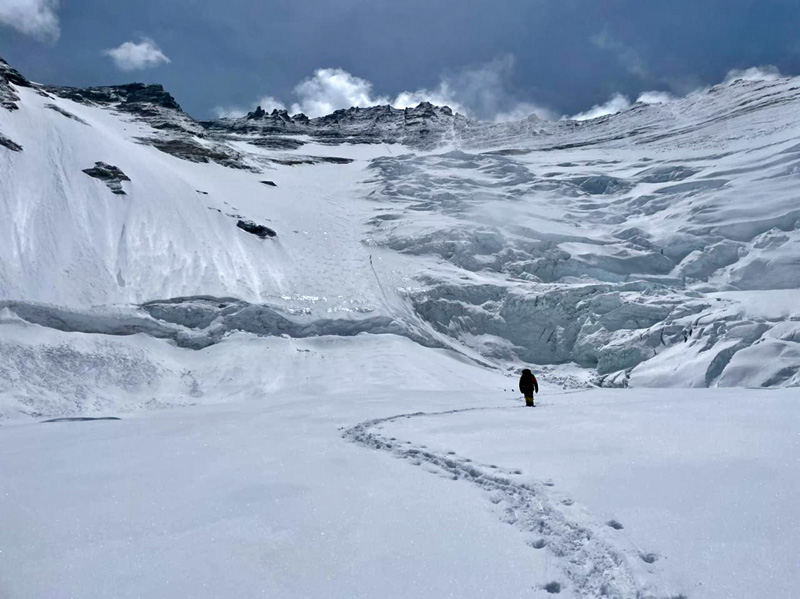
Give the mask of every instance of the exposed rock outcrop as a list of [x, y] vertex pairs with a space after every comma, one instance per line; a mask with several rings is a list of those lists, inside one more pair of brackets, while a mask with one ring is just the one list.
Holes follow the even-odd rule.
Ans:
[[0, 135], [0, 145], [5, 147], [10, 150], [15, 151], [22, 151], [23, 147], [10, 139], [1, 134]]
[[349, 143], [402, 143], [411, 147], [426, 148], [433, 147], [453, 135], [455, 131], [462, 130], [476, 123], [446, 107], [440, 107], [424, 102], [414, 108], [398, 109], [391, 106], [356, 107], [338, 110], [329, 115], [312, 119], [303, 114], [290, 115], [284, 110], [274, 110], [269, 114], [260, 107], [240, 119], [224, 119], [202, 123], [207, 130], [223, 137], [248, 135], [248, 141], [264, 147], [279, 148], [292, 146], [297, 147], [296, 135], [307, 135], [317, 142], [328, 144]]
[[93, 168], [83, 169], [83, 172], [92, 177], [100, 180], [104, 182], [114, 194], [121, 195], [126, 195], [126, 193], [122, 188], [122, 181], [130, 181], [130, 179], [122, 170], [115, 166], [98, 161]]
[[243, 161], [242, 156], [231, 149], [220, 144], [209, 143], [205, 145], [185, 136], [180, 138], [140, 138], [139, 142], [152, 146], [161, 151], [187, 161], [198, 163], [205, 163], [214, 162], [228, 167], [247, 170], [252, 168]]
[[273, 158], [268, 161], [285, 166], [310, 165], [323, 163], [334, 164], [349, 164], [355, 161], [348, 158], [328, 156], [300, 156], [302, 157], [280, 158]]
[[177, 135], [204, 136], [204, 129], [194, 119], [184, 112], [173, 96], [164, 90], [163, 86], [155, 84], [132, 83], [126, 85], [80, 88], [57, 86], [42, 86], [42, 90], [59, 97], [83, 104], [107, 107], [133, 116], [160, 131], [168, 138]]
[[21, 87], [32, 87], [32, 84], [21, 74], [1, 58], [0, 59], [0, 106], [8, 110], [14, 110], [18, 109], [19, 96], [10, 84]]
[[44, 106], [70, 119], [81, 123], [88, 126], [88, 123], [79, 117], [52, 103], [49, 103]]
[[266, 226], [257, 224], [249, 220], [238, 220], [237, 227], [262, 239], [264, 239], [274, 237], [278, 234], [274, 230]]
[[155, 84], [132, 83], [123, 85], [79, 88], [60, 86], [44, 86], [47, 90], [60, 97], [64, 97], [73, 101], [86, 104], [112, 105], [117, 109], [142, 116], [151, 116], [155, 114], [157, 107], [183, 113], [180, 106], [171, 94], [165, 91], [162, 85]]

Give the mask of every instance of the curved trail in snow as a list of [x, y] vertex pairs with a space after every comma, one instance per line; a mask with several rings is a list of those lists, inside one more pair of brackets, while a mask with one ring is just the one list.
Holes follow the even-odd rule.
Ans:
[[[599, 523], [580, 523], [570, 520], [554, 500], [551, 481], [516, 481], [512, 478], [522, 472], [491, 465], [476, 464], [470, 459], [451, 452], [444, 454], [437, 453], [424, 446], [384, 435], [380, 431], [384, 425], [398, 420], [425, 417], [439, 417], [467, 412], [514, 409], [508, 406], [470, 408], [435, 412], [416, 412], [365, 421], [345, 430], [342, 435], [345, 439], [371, 449], [385, 451], [397, 458], [406, 460], [417, 466], [426, 464], [447, 478], [469, 482], [487, 492], [489, 501], [502, 509], [501, 520], [532, 536], [528, 544], [534, 549], [547, 549], [556, 559], [556, 565], [570, 585], [568, 590], [581, 598], [628, 599], [688, 599], [684, 596], [659, 592], [657, 583], [643, 566], [652, 562], [652, 554], [642, 554], [626, 535], [616, 530], [606, 532], [607, 525]], [[547, 591], [554, 593], [561, 592], [559, 587]], [[615, 534], [623, 538], [610, 539]]]

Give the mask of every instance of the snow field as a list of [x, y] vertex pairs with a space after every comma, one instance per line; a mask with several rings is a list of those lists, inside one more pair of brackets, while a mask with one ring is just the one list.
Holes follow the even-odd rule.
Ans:
[[415, 414], [382, 420], [351, 429], [348, 437], [414, 464], [434, 463], [439, 474], [482, 489], [500, 518], [555, 554], [562, 589], [579, 597], [685, 596], [695, 598], [794, 597], [800, 578], [795, 546], [800, 527], [796, 506], [800, 498], [800, 465], [795, 457], [800, 447], [798, 397], [793, 390], [639, 390], [635, 392], [591, 391], [539, 396], [536, 409], [518, 406]]
[[[138, 392], [108, 388], [108, 403], [81, 408], [84, 413], [108, 416], [111, 402], [144, 401], [151, 394], [164, 402], [164, 409], [119, 415], [121, 420], [48, 422], [6, 421], [0, 436], [0, 506], [2, 513], [0, 588], [9, 597], [168, 597], [173, 596], [360, 597], [524, 596], [545, 583], [543, 557], [532, 552], [520, 537], [512, 539], [483, 506], [476, 490], [432, 478], [377, 452], [366, 451], [341, 439], [342, 430], [366, 415], [389, 416], [401, 407], [415, 409], [487, 404], [504, 379], [439, 350], [421, 350], [409, 340], [391, 336], [323, 337], [306, 340], [262, 338], [241, 334], [200, 352], [193, 352], [192, 377], [198, 382], [197, 397], [183, 389], [183, 397], [199, 405], [168, 409], [169, 387], [181, 385], [180, 372], [170, 372], [176, 354], [187, 352], [141, 334], [112, 340], [121, 353], [144, 349], [163, 371]], [[101, 336], [68, 334], [40, 328], [56, 347], [66, 338], [85, 337], [87, 345], [103, 342]]]
[[[12, 597], [42, 597], [57, 588], [79, 596], [170, 596], [176, 592], [212, 597], [232, 590], [254, 596], [448, 596], [549, 596], [546, 586], [557, 582], [564, 597], [759, 597], [792, 598], [798, 575], [794, 562], [796, 535], [798, 406], [794, 390], [605, 390], [541, 393], [533, 410], [503, 391], [515, 381], [393, 335], [302, 339], [264, 338], [241, 333], [196, 353], [147, 336], [115, 337], [69, 333], [18, 323], [18, 334], [31, 342], [61, 348], [83, 338], [85, 354], [124, 355], [133, 363], [148, 355], [161, 370], [136, 389], [112, 380], [96, 387], [96, 401], [71, 412], [122, 418], [108, 421], [30, 422], [30, 418], [7, 420], [0, 436], [0, 497], [4, 518], [0, 586]], [[137, 409], [156, 396], [162, 409], [128, 414], [115, 409], [119, 405]], [[51, 381], [62, 381], [63, 374], [45, 363], [39, 376], [52, 369]], [[184, 373], [186, 353], [194, 358], [189, 376]], [[124, 372], [122, 359], [107, 371]]]

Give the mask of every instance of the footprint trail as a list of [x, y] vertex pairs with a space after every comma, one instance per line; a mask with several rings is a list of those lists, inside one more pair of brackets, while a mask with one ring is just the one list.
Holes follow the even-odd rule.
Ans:
[[343, 431], [343, 438], [368, 448], [387, 452], [397, 458], [406, 460], [415, 465], [424, 465], [443, 476], [473, 484], [485, 491], [490, 502], [497, 507], [501, 520], [532, 536], [529, 545], [534, 549], [545, 549], [552, 554], [563, 579], [541, 587], [549, 593], [571, 592], [574, 596], [591, 599], [689, 599], [684, 596], [661, 591], [651, 554], [642, 554], [620, 529], [613, 528], [604, 523], [577, 522], [566, 513], [572, 508], [573, 500], [556, 497], [553, 480], [538, 481], [529, 479], [525, 482], [513, 480], [513, 476], [520, 474], [520, 470], [507, 470], [494, 465], [480, 465], [451, 451], [444, 454], [437, 453], [424, 446], [386, 436], [378, 432], [382, 425], [405, 419], [444, 416], [473, 411], [503, 409], [508, 408], [470, 408], [429, 413], [418, 412], [365, 421]]

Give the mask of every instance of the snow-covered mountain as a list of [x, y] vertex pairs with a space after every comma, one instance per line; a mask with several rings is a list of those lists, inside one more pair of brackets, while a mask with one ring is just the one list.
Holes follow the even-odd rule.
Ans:
[[[344, 110], [316, 119], [257, 109], [241, 119], [195, 121], [161, 86], [140, 84], [82, 89], [37, 85], [0, 61], [0, 597], [264, 597], [397, 598], [574, 597], [584, 599], [793, 599], [800, 580], [796, 565], [800, 468], [797, 458], [800, 363], [800, 80], [738, 81], [589, 121], [481, 123], [427, 103], [404, 111], [385, 106]], [[521, 406], [515, 380], [523, 363], [535, 369], [541, 389], [535, 410]]]
[[[481, 364], [503, 369], [532, 362], [554, 383], [623, 386], [791, 386], [800, 383], [800, 127], [800, 80], [736, 81], [661, 104], [638, 104], [619, 114], [587, 121], [483, 123], [426, 103], [403, 111], [387, 106], [342, 110], [317, 119], [258, 109], [239, 119], [196, 121], [161, 86], [137, 84], [80, 89], [36, 84], [0, 61], [0, 299], [5, 322], [24, 322], [56, 330], [116, 336], [140, 333], [195, 350], [224, 341], [232, 331], [297, 338], [321, 335], [394, 334], [426, 347], [452, 349]], [[9, 335], [0, 335], [4, 352], [21, 356], [0, 366], [6, 412], [28, 411], [57, 384], [41, 376], [24, 391], [14, 384], [31, 359]]]

